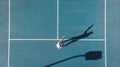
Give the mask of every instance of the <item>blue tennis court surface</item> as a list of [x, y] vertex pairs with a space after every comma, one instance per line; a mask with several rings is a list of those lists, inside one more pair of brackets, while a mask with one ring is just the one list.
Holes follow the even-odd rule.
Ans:
[[[10, 50], [10, 67], [43, 67], [52, 63], [75, 55], [84, 54], [90, 51], [102, 51], [102, 58], [98, 60], [90, 61], [85, 60], [85, 58], [77, 58], [69, 60], [52, 66], [55, 67], [74, 67], [72, 66], [79, 67], [79, 66], [86, 67], [104, 67], [105, 65], [105, 58], [104, 35], [104, 0], [89, 0], [91, 1], [85, 0], [33, 0], [29, 0], [29, 2], [26, 0], [11, 0], [11, 12], [10, 37], [11, 40], [10, 45], [11, 45]], [[60, 50], [59, 51], [56, 47], [57, 40], [65, 34], [67, 39], [73, 36], [79, 35], [83, 33], [91, 24], [94, 24], [94, 27], [90, 30], [95, 32], [94, 33], [86, 39], [91, 39], [91, 40], [91, 41], [84, 40], [83, 42], [81, 41], [72, 44]], [[96, 41], [93, 40], [92, 39], [96, 39]], [[38, 39], [39, 40], [34, 40], [34, 39]]]
[[10, 60], [11, 58], [10, 62], [10, 64], [11, 62], [10, 67], [21, 67], [19, 66], [24, 67], [43, 67], [54, 62], [57, 62], [58, 61], [72, 56], [85, 54], [86, 53], [90, 51], [103, 51], [102, 59], [98, 60], [88, 60], [90, 61], [85, 60], [85, 57], [80, 57], [73, 59], [57, 64], [53, 66], [50, 67], [71, 67], [73, 66], [78, 67], [80, 66], [85, 67], [89, 66], [87, 67], [104, 67], [104, 43], [102, 42], [77, 42], [67, 47], [62, 48], [64, 49], [59, 50], [55, 47], [56, 41], [12, 41], [11, 44], [12, 44], [11, 47], [11, 53]]
[[[9, 10], [10, 14], [8, 37], [8, 67], [44, 67], [55, 62], [74, 56], [79, 55], [84, 55], [90, 52], [94, 52], [98, 51], [102, 52], [102, 53], [100, 58], [96, 60], [88, 60], [84, 57], [79, 57], [72, 59], [56, 64], [55, 64], [50, 67], [106, 67], [107, 63], [106, 62], [106, 30], [105, 23], [106, 25], [105, 16], [105, 0], [10, 0], [10, 5]], [[93, 31], [94, 33], [88, 37], [84, 39], [82, 39], [74, 43], [59, 50], [55, 47], [57, 43], [63, 35], [66, 35], [65, 39], [68, 39], [74, 36], [81, 35], [91, 24], [95, 24], [94, 25], [89, 31]]]
[[[99, 38], [103, 39], [104, 37], [104, 0], [89, 0], [91, 1], [83, 0], [65, 0], [67, 1], [61, 0], [59, 1], [59, 5], [58, 7], [57, 4], [57, 0], [49, 0], [51, 1], [45, 0], [34, 0], [36, 1], [31, 0], [28, 2], [27, 0], [23, 1], [21, 0], [20, 2], [17, 0], [11, 0], [11, 36], [12, 40], [14, 37], [15, 39], [22, 38], [26, 39], [27, 38], [32, 38], [37, 39], [35, 38], [42, 39], [49, 39], [56, 38], [57, 30], [57, 19], [59, 23], [59, 33], [60, 37], [64, 35], [67, 35], [68, 38], [72, 36], [78, 35], [84, 32], [87, 27], [92, 24], [94, 24], [94, 26], [92, 30], [95, 32], [93, 37], [92, 35], [91, 38]], [[57, 10], [57, 9], [59, 6], [59, 10]], [[57, 13], [59, 11], [59, 16]]]

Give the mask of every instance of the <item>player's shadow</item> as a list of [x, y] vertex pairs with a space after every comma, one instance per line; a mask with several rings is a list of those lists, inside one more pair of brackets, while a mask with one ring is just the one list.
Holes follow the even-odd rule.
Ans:
[[93, 27], [93, 23], [92, 25], [88, 27], [82, 35], [79, 35], [71, 38], [67, 40], [62, 41], [61, 43], [69, 42], [63, 45], [60, 46], [64, 47], [67, 46], [74, 42], [79, 41], [77, 40], [85, 38], [91, 35], [92, 33], [93, 35], [93, 31], [87, 32]]
[[53, 63], [45, 66], [45, 67], [49, 67], [57, 64], [63, 62], [76, 58], [81, 57], [85, 57], [85, 60], [97, 60], [102, 58], [102, 51], [90, 51], [92, 52], [88, 52], [84, 55], [77, 55], [64, 59]]

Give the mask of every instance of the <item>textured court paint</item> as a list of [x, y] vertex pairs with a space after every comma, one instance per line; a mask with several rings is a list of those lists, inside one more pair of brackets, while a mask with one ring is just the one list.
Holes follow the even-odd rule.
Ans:
[[92, 24], [94, 24], [93, 28], [89, 31], [94, 31], [94, 35], [92, 37], [92, 34], [90, 38], [104, 38], [104, 0], [60, 0], [60, 12], [59, 10], [60, 14], [60, 30], [61, 36], [66, 34], [69, 37], [82, 34], [87, 28], [88, 27]]
[[8, 31], [8, 0], [0, 0], [0, 67], [7, 67], [7, 55], [8, 41], [8, 33], [7, 35]]
[[120, 52], [119, 54], [120, 48], [120, 7], [119, 9], [120, 4], [120, 0], [107, 0], [107, 53], [108, 57], [107, 55], [108, 61], [108, 67], [120, 67], [120, 62], [119, 64], [120, 60]]
[[[83, 54], [85, 53], [92, 50], [102, 50], [103, 51], [103, 58], [97, 61], [84, 61], [84, 58], [77, 58], [55, 66], [58, 67], [64, 65], [69, 67], [73, 65], [79, 66], [80, 65], [81, 67], [89, 67], [85, 65], [89, 65], [90, 67], [96, 67], [96, 65], [99, 65], [100, 67], [104, 67], [104, 44], [103, 42], [95, 42], [91, 44], [91, 43], [86, 42], [84, 43], [82, 42], [82, 45], [81, 42], [76, 42], [76, 43], [72, 44], [64, 49], [60, 51], [57, 50], [56, 47], [53, 45], [56, 44], [57, 42], [53, 41], [24, 41], [24, 42], [21, 42], [21, 41], [12, 41], [11, 46], [13, 46], [11, 47], [10, 67], [30, 67], [31, 64], [31, 67], [39, 67], [74, 55]], [[10, 13], [13, 14], [13, 15], [10, 16], [14, 19], [11, 19], [13, 24], [11, 25], [12, 29], [11, 29], [11, 34], [12, 34], [11, 38], [56, 38], [56, 6], [53, 7], [51, 11], [46, 11], [46, 10], [50, 10], [45, 6], [46, 5], [45, 2], [48, 2], [49, 1], [49, 4], [47, 4], [47, 5], [51, 5], [52, 0], [34, 0], [34, 2], [32, 2], [33, 0], [11, 0], [13, 6], [12, 9], [14, 12]], [[67, 35], [67, 38], [78, 34], [81, 34], [84, 31], [85, 28], [91, 24], [94, 23], [95, 24], [95, 27], [92, 29], [90, 29], [96, 32], [95, 35], [93, 35], [88, 38], [96, 38], [96, 35], [98, 35], [99, 38], [103, 38], [104, 36], [103, 36], [104, 32], [103, 31], [104, 28], [102, 27], [103, 20], [101, 16], [104, 15], [101, 13], [99, 14], [97, 12], [102, 12], [102, 10], [103, 8], [100, 7], [105, 7], [103, 5], [98, 8], [91, 8], [90, 10], [90, 14], [88, 10], [84, 12], [85, 9], [88, 9], [87, 6], [85, 8], [84, 7], [81, 7], [81, 9], [84, 9], [84, 10], [80, 10], [80, 13], [78, 9], [79, 7], [76, 6], [77, 5], [80, 6], [80, 5], [76, 4], [73, 7], [70, 7], [68, 6], [70, 3], [67, 3], [68, 0], [61, 0], [61, 5], [63, 1], [66, 1], [66, 2], [64, 2], [63, 6], [67, 3], [66, 6], [59, 9], [68, 8], [63, 11], [60, 11], [61, 14], [61, 16], [60, 16], [60, 36], [64, 35], [64, 34], [69, 34]], [[119, 54], [120, 55], [118, 51], [120, 51], [119, 42], [119, 34], [120, 32], [118, 28], [120, 24], [119, 21], [120, 21], [119, 18], [120, 16], [119, 15], [120, 10], [119, 7], [118, 7], [120, 4], [119, 0], [107, 0], [107, 59], [108, 59], [108, 67], [120, 67], [119, 61], [120, 62]], [[8, 0], [0, 0], [0, 67], [7, 67]], [[101, 5], [103, 3], [102, 0], [79, 0], [81, 2], [81, 5], [88, 5], [88, 4], [91, 4], [91, 6], [89, 5], [89, 7], [93, 6], [93, 7], [97, 7], [97, 6], [94, 6], [94, 5]], [[51, 20], [52, 23], [53, 24], [49, 23], [49, 24], [47, 23], [49, 21], [45, 19], [48, 18], [49, 16], [47, 17], [43, 15], [47, 13], [49, 15], [49, 12], [50, 12], [50, 14], [53, 14], [52, 16], [55, 16], [50, 18], [55, 18], [54, 20]], [[70, 10], [71, 10], [71, 8], [78, 10], [75, 15], [69, 13]], [[97, 15], [98, 16], [99, 15], [100, 18], [97, 17], [90, 17], [92, 15], [94, 16]], [[39, 3], [45, 4], [45, 5], [40, 7], [40, 4], [38, 4]], [[42, 14], [42, 17], [39, 16], [39, 15], [36, 14], [39, 12], [40, 14]], [[48, 58], [48, 60], [47, 61], [43, 61], [44, 59]], [[44, 22], [39, 23], [39, 20], [44, 21]], [[50, 29], [48, 33], [48, 28], [50, 24]], [[71, 26], [72, 24], [73, 28], [70, 29], [69, 26]], [[55, 6], [56, 0], [53, 1]], [[95, 10], [95, 12], [93, 12], [91, 11], [93, 9]], [[89, 19], [87, 19], [87, 15], [90, 15], [90, 16], [88, 16]], [[52, 55], [54, 51], [55, 52], [55, 55]], [[38, 9], [36, 9], [40, 7], [41, 8], [41, 10]], [[71, 12], [75, 13], [73, 9]], [[75, 17], [79, 17], [80, 19], [80, 20]], [[46, 24], [48, 24], [47, 27], [45, 28]], [[80, 31], [78, 31], [80, 27], [81, 28]], [[36, 25], [40, 27], [33, 27], [36, 26]], [[80, 25], [81, 24], [81, 22], [85, 22]], [[70, 9], [68, 12], [67, 9]], [[77, 2], [77, 0], [73, 0]], [[67, 15], [71, 15], [67, 17]], [[71, 21], [67, 19], [71, 19]], [[41, 30], [41, 31], [39, 31], [37, 29]], [[72, 0], [69, 0], [70, 1], [72, 2]], [[32, 3], [35, 3], [34, 5]], [[46, 8], [43, 8], [43, 7], [46, 7]], [[64, 13], [66, 11], [66, 14]], [[86, 16], [86, 19], [84, 18]], [[94, 19], [94, 18], [97, 18], [97, 19]], [[97, 23], [95, 21], [98, 21]], [[51, 43], [48, 45], [48, 43]], [[85, 3], [82, 2], [84, 1]], [[44, 13], [45, 10], [46, 12]], [[54, 25], [55, 27], [53, 28]], [[89, 44], [90, 46], [87, 45]], [[45, 52], [42, 51], [44, 50]], [[89, 3], [87, 3], [88, 1]], [[35, 10], [33, 11], [33, 9]], [[97, 9], [99, 10], [97, 11]], [[16, 15], [15, 17], [14, 15]], [[79, 16], [80, 14], [81, 16]], [[64, 18], [66, 18], [65, 20]], [[44, 18], [45, 20], [43, 20]], [[79, 21], [80, 23], [78, 23]], [[87, 23], [88, 21], [89, 23]], [[79, 25], [81, 26], [79, 27]], [[51, 28], [53, 29], [51, 30]], [[63, 29], [61, 29], [62, 27]], [[42, 31], [42, 33], [40, 33]], [[101, 32], [103, 32], [102, 34]], [[37, 34], [38, 32], [39, 34]], [[38, 37], [37, 35], [39, 35]], [[52, 44], [52, 46], [50, 44]], [[23, 61], [24, 59], [25, 61]], [[32, 61], [34, 61], [33, 63]], [[93, 65], [94, 63], [95, 65]], [[32, 7], [35, 7], [35, 8]], [[40, 11], [43, 10], [43, 11]], [[35, 12], [35, 15], [34, 15]], [[94, 21], [94, 22], [91, 22]], [[46, 23], [43, 23], [46, 22]], [[61, 24], [64, 23], [64, 24]], [[76, 25], [77, 25], [77, 28]], [[33, 35], [36, 34], [36, 35]], [[42, 61], [41, 61], [42, 58]], [[74, 63], [73, 63], [74, 60]], [[93, 3], [93, 5], [92, 4]], [[81, 14], [82, 13], [82, 15]]]
[[82, 66], [83, 67], [104, 67], [104, 42], [77, 42], [68, 46], [69, 47], [65, 47], [61, 50], [58, 50], [55, 45], [52, 45], [58, 43], [55, 41], [11, 41], [11, 63], [10, 67], [44, 67], [44, 66], [60, 60], [73, 56], [77, 55], [84, 54], [90, 51], [101, 51], [101, 49], [103, 53], [102, 55], [102, 59], [93, 61], [86, 61], [84, 57], [73, 59], [59, 64], [52, 67], [63, 67], [65, 65], [67, 67], [75, 66], [76, 67]]
[[[73, 60], [77, 63], [73, 63], [70, 59], [70, 62], [60, 64], [56, 67], [61, 67], [64, 65], [67, 67], [73, 66], [79, 67], [77, 66], [88, 67], [104, 67], [104, 41], [98, 42], [79, 42], [74, 43], [65, 48], [60, 51], [58, 51], [58, 50], [54, 44], [58, 43], [55, 41], [11, 41], [11, 46], [10, 63], [10, 67], [42, 67], [46, 65], [56, 61], [59, 60], [73, 56], [73, 55], [84, 54], [89, 51], [96, 51], [100, 50], [103, 52], [103, 56], [102, 59], [95, 61], [85, 61], [84, 58], [83, 58]], [[56, 26], [57, 20], [56, 9], [57, 7], [56, 0], [48, 1], [50, 0], [38, 0], [32, 1], [34, 0], [29, 0], [29, 4], [27, 0], [20, 0], [22, 1], [15, 0], [11, 0], [11, 38], [30, 39], [35, 38], [35, 39], [39, 38], [38, 39], [56, 38], [56, 32], [57, 27]], [[94, 26], [91, 30], [95, 32], [93, 36], [92, 34], [90, 37], [87, 38], [99, 38], [103, 39], [104, 29], [104, 8], [103, 3], [104, 5], [104, 0], [98, 1], [100, 0], [93, 0], [89, 1], [85, 0], [69, 0], [63, 1], [65, 0], [60, 0], [59, 3], [59, 15], [60, 19], [59, 17], [60, 28], [59, 26], [60, 31], [59, 34], [62, 35], [66, 34], [66, 38], [68, 38], [71, 36], [82, 34], [89, 26], [89, 25], [94, 24]], [[80, 59], [81, 59], [81, 63], [80, 60]], [[47, 57], [47, 61], [46, 59]]]
[[57, 7], [56, 0], [31, 0], [27, 1], [29, 0], [11, 0], [11, 38], [56, 38], [56, 34], [57, 30], [56, 31], [57, 26], [56, 28], [57, 22], [56, 18], [57, 16], [56, 9]]

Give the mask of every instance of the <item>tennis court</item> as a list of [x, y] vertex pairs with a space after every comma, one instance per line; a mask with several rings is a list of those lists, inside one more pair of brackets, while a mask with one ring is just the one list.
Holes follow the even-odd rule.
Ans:
[[[51, 66], [54, 67], [81, 67], [106, 67], [106, 23], [105, 18], [106, 20], [105, 13], [105, 0], [33, 0], [10, 0], [9, 3], [10, 4], [9, 11], [9, 33], [8, 31], [9, 36], [8, 41], [9, 39], [8, 46], [8, 67], [45, 67], [45, 66], [63, 59], [68, 58], [72, 56], [79, 55], [83, 55], [89, 52], [94, 51], [101, 51], [102, 53], [102, 57], [98, 60], [85, 60], [85, 57], [81, 57], [72, 59], [58, 64]], [[68, 39], [74, 36], [82, 34], [91, 24], [95, 25], [89, 30], [94, 32], [93, 34], [88, 37], [84, 39], [82, 39], [60, 50], [56, 49], [56, 44], [64, 34], [66, 39]]]

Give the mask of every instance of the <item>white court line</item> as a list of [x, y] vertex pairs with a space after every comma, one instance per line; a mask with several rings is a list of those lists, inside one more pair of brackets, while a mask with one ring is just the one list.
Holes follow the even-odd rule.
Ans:
[[59, 0], [57, 0], [57, 39], [59, 39]]
[[10, 67], [10, 0], [8, 0], [9, 4], [8, 2], [8, 8], [9, 6], [8, 11], [9, 11], [8, 14], [8, 62], [7, 67]]
[[106, 0], [104, 0], [105, 4], [104, 2], [104, 24], [105, 22], [104, 27], [104, 39], [105, 39], [104, 43], [105, 45], [104, 44], [105, 54], [105, 67], [107, 67], [107, 51], [106, 38], [106, 3], [107, 5]]
[[[60, 39], [11, 39], [9, 40], [15, 41], [19, 41], [23, 40], [24, 42], [24, 40], [29, 41], [53, 41], [62, 40]], [[78, 41], [105, 41], [105, 39], [81, 39]], [[64, 39], [67, 40], [69, 39]]]

